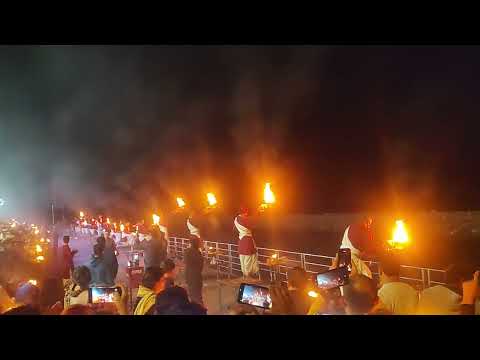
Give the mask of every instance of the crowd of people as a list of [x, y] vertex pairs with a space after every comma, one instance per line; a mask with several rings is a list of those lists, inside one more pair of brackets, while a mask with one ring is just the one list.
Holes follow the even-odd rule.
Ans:
[[[40, 284], [25, 282], [19, 284], [14, 294], [9, 294], [7, 290], [0, 286], [0, 313], [7, 315], [123, 315], [131, 314], [136, 315], [203, 315], [207, 313], [202, 300], [202, 280], [201, 276], [203, 260], [198, 241], [187, 251], [186, 279], [188, 291], [176, 284], [177, 269], [173, 260], [167, 257], [165, 235], [154, 228], [149, 236], [138, 246], [144, 251], [145, 269], [142, 281], [137, 292], [136, 302], [128, 309], [128, 292], [125, 286], [116, 282], [119, 266], [115, 244], [108, 231], [99, 236], [93, 246], [91, 258], [87, 264], [74, 267], [74, 257], [77, 251], [69, 248], [70, 236], [64, 236], [61, 252], [61, 263], [59, 276], [48, 278]], [[113, 302], [92, 303], [92, 288], [110, 288], [117, 287], [121, 290], [112, 294]]]
[[[206, 315], [208, 311], [203, 298], [203, 271], [205, 259], [202, 253], [203, 243], [198, 225], [190, 218], [186, 223], [190, 233], [190, 246], [184, 253], [184, 268], [185, 289], [177, 283], [178, 270], [174, 261], [168, 258], [168, 246], [164, 232], [154, 226], [143, 242], [136, 243], [136, 247], [144, 251], [144, 273], [133, 303], [127, 306], [128, 290], [117, 282], [119, 267], [115, 242], [107, 230], [95, 240], [90, 260], [87, 264], [74, 267], [74, 258], [77, 252], [71, 249], [69, 235], [63, 238], [60, 276], [49, 278], [38, 285], [30, 282], [21, 283], [13, 294], [0, 286], [0, 313], [7, 315], [25, 314], [70, 315]], [[295, 267], [288, 270], [286, 284], [274, 283], [269, 286], [268, 305], [265, 309], [247, 304], [233, 304], [225, 314], [242, 315], [272, 314], [277, 315], [324, 315], [333, 314], [356, 315], [432, 315], [475, 314], [475, 302], [480, 297], [478, 268], [471, 265], [452, 265], [446, 272], [446, 285], [436, 285], [419, 291], [401, 279], [400, 261], [397, 252], [383, 252], [378, 258], [380, 275], [376, 279], [364, 258], [371, 252], [370, 228], [371, 220], [348, 226], [339, 248], [351, 250], [350, 274], [347, 284], [326, 290], [319, 288], [312, 277], [303, 268]], [[255, 243], [246, 211], [236, 217], [234, 223], [239, 235], [239, 252], [244, 281], [248, 283], [251, 278], [257, 276], [259, 271]], [[120, 291], [113, 293], [113, 302], [92, 303], [91, 287], [118, 287]], [[338, 257], [333, 260], [330, 270], [340, 266]]]

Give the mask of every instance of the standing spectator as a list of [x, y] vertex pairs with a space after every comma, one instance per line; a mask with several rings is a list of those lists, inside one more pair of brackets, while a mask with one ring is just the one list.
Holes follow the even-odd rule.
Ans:
[[196, 217], [194, 212], [192, 212], [187, 220], [187, 227], [189, 231], [191, 240], [194, 237], [198, 238], [200, 242], [199, 243], [201, 249], [203, 246], [203, 244], [201, 235], [200, 228], [197, 222], [198, 221]]
[[71, 250], [69, 246], [70, 238], [70, 236], [64, 236], [63, 238], [62, 259], [62, 277], [65, 281], [65, 279], [69, 279], [71, 278], [71, 274], [74, 268], [74, 264], [73, 259], [74, 255], [79, 251], [75, 250]]
[[372, 218], [366, 218], [361, 222], [352, 224], [347, 227], [344, 234], [340, 248], [347, 248], [351, 250], [352, 275], [361, 274], [359, 275], [364, 275], [372, 279], [372, 273], [368, 266], [362, 259], [367, 253], [372, 252], [374, 248], [372, 226]]
[[239, 215], [235, 218], [234, 223], [236, 228], [239, 233], [238, 251], [239, 253], [241, 268], [244, 278], [254, 277], [259, 273], [259, 268], [256, 247], [252, 232], [251, 222], [249, 217], [248, 210], [244, 208]]
[[203, 305], [202, 293], [203, 287], [203, 279], [202, 275], [203, 267], [203, 257], [201, 253], [199, 248], [200, 244], [200, 239], [192, 236], [191, 242], [191, 246], [186, 250], [185, 255], [185, 276], [187, 284], [188, 291], [191, 301], [198, 303]]
[[381, 267], [380, 280], [381, 287], [378, 291], [378, 295], [380, 302], [379, 307], [387, 310], [395, 315], [412, 315], [416, 313], [418, 302], [418, 292], [410, 285], [400, 281], [400, 264], [394, 255], [388, 255], [383, 258], [380, 263]]
[[91, 286], [114, 286], [114, 281], [113, 276], [110, 269], [105, 262], [104, 257], [102, 245], [98, 244], [94, 244], [93, 253], [90, 261], [89, 268], [91, 275]]
[[166, 259], [166, 249], [164, 235], [156, 226], [152, 231], [151, 236], [147, 236], [145, 240], [142, 242], [141, 247], [144, 251], [144, 260], [145, 268], [152, 267], [157, 267], [161, 266], [162, 261]]
[[86, 266], [79, 266], [73, 271], [73, 275], [71, 280], [67, 283], [65, 287], [64, 308], [65, 309], [72, 305], [77, 304], [85, 305], [88, 304], [88, 293], [89, 285], [91, 281], [91, 274], [89, 268]]
[[153, 315], [156, 295], [156, 291], [160, 293], [159, 284], [157, 284], [161, 281], [164, 274], [160, 267], [151, 267], [146, 269], [143, 277], [142, 282], [139, 286], [136, 302], [134, 308], [134, 315]]
[[117, 253], [115, 242], [113, 240], [109, 235], [109, 233], [106, 233], [104, 239], [105, 239], [104, 244], [104, 260], [107, 267], [109, 268], [114, 280], [115, 280], [118, 273], [118, 260], [116, 255]]

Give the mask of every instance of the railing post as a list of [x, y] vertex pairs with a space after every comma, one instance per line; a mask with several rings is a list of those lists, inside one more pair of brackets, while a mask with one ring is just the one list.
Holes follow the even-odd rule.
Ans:
[[[258, 267], [258, 271], [257, 275], [259, 280], [261, 280], [261, 272], [259, 260], [259, 252], [257, 248], [254, 250], [256, 251], [256, 255]], [[242, 271], [242, 275], [243, 277], [243, 273]]]
[[218, 280], [220, 275], [219, 266], [219, 246], [218, 242], [216, 242], [215, 249], [215, 258], [217, 274], [217, 280]]
[[430, 287], [431, 283], [430, 285], [431, 278], [430, 280], [430, 271], [431, 270], [427, 269], [427, 287]]
[[233, 274], [232, 257], [232, 252], [231, 245], [229, 242], [228, 246], [228, 250], [229, 264], [229, 280]]
[[184, 258], [184, 254], [185, 240], [186, 239], [182, 238], [182, 242], [181, 243], [182, 245], [181, 250], [182, 248], [181, 252], [182, 256], [182, 261]]
[[306, 272], [307, 268], [306, 270], [305, 257], [305, 253], [301, 253], [301, 266]]
[[422, 284], [424, 290], [426, 287], [425, 273], [425, 269], [423, 267], [421, 270]]

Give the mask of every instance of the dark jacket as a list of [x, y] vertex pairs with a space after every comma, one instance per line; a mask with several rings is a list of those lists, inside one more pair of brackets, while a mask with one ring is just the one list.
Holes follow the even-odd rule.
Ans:
[[97, 257], [92, 255], [90, 262], [88, 266], [91, 274], [91, 286], [114, 286], [114, 279], [110, 269], [106, 264], [103, 256]]
[[115, 254], [116, 247], [114, 242], [112, 239], [111, 244], [111, 246], [106, 246], [103, 253], [104, 261], [107, 267], [109, 268], [114, 281], [118, 272], [118, 266], [119, 266], [117, 258]]
[[187, 283], [192, 282], [197, 282], [202, 281], [202, 275], [204, 259], [200, 251], [197, 249], [190, 247], [185, 252], [184, 261], [185, 259], [185, 278]]
[[145, 269], [150, 267], [157, 266], [161, 266], [161, 263], [166, 259], [167, 255], [166, 249], [164, 245], [161, 240], [153, 238], [149, 241], [144, 240], [141, 245], [141, 247], [144, 251], [144, 259]]
[[190, 302], [186, 290], [181, 287], [175, 286], [166, 289], [156, 296], [156, 300], [155, 307], [155, 315], [206, 315], [207, 313], [205, 308], [200, 305]]

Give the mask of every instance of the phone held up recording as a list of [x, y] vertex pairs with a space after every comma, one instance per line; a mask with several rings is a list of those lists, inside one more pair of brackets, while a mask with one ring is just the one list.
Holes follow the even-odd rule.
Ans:
[[265, 309], [271, 309], [272, 305], [272, 302], [269, 288], [257, 285], [252, 284], [242, 283], [240, 286], [237, 301], [242, 304], [246, 304]]
[[120, 287], [90, 287], [89, 290], [89, 303], [95, 304], [104, 303], [114, 303], [114, 295], [117, 294], [120, 296], [122, 295], [122, 291]]

